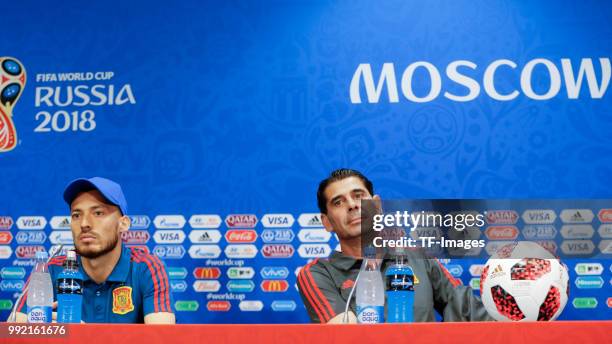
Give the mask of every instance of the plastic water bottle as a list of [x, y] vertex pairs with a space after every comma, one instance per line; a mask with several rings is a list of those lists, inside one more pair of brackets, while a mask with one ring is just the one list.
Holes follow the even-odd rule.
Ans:
[[58, 275], [57, 284], [58, 296], [57, 294], [58, 304], [58, 322], [63, 323], [81, 323], [82, 303], [82, 298], [83, 278], [79, 270], [75, 251], [67, 251], [67, 258], [64, 263], [62, 272]]
[[403, 257], [398, 256], [395, 263], [387, 268], [386, 273], [387, 318], [387, 322], [392, 323], [400, 323], [413, 322], [414, 286], [414, 274], [412, 269]]
[[46, 252], [42, 251], [38, 251], [36, 254], [36, 264], [30, 278], [27, 296], [27, 319], [28, 323], [50, 323], [52, 320], [53, 288], [50, 274], [49, 274], [46, 263], [48, 256]]
[[358, 322], [367, 324], [380, 323], [384, 323], [384, 288], [383, 281], [380, 269], [380, 260], [374, 259], [364, 259], [363, 265], [359, 275], [356, 287], [356, 295], [357, 317]]

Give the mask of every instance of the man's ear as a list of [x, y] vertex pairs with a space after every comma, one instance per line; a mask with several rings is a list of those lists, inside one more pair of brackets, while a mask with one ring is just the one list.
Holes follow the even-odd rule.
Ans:
[[326, 214], [321, 214], [321, 220], [327, 232], [334, 232], [334, 229]]
[[128, 231], [131, 225], [131, 220], [129, 216], [125, 215], [123, 215], [119, 220], [119, 232], [124, 232]]

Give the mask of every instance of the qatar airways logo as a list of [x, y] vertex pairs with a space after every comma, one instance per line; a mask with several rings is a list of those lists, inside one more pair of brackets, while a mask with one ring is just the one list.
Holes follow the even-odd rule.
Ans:
[[[546, 100], [559, 96], [561, 85], [565, 86], [565, 96], [569, 99], [579, 99], [584, 83], [588, 89], [588, 96], [593, 99], [601, 99], [605, 94], [610, 81], [611, 67], [610, 58], [583, 58], [579, 61], [565, 58], [555, 61], [543, 58], [535, 58], [520, 66], [508, 59], [498, 59], [485, 66], [480, 66], [473, 62], [466, 60], [451, 61], [444, 69], [447, 78], [442, 78], [440, 68], [427, 61], [418, 61], [408, 64], [402, 72], [397, 69], [404, 68], [393, 63], [384, 63], [381, 68], [375, 65], [374, 69], [380, 69], [380, 74], [374, 75], [371, 63], [362, 63], [357, 66], [350, 84], [350, 99], [353, 104], [362, 104], [362, 91], [365, 91], [366, 103], [379, 103], [385, 89], [388, 102], [397, 104], [400, 100], [400, 94], [408, 101], [418, 103], [430, 102], [441, 96], [453, 101], [464, 102], [475, 100], [483, 90], [488, 97], [500, 101], [511, 101], [518, 97], [521, 93], [532, 100]], [[413, 89], [413, 80], [416, 72], [426, 74], [430, 84], [428, 93], [424, 95], [416, 95]], [[520, 83], [520, 90], [516, 89], [502, 92], [497, 85], [502, 78], [497, 75], [504, 74], [504, 81], [508, 72], [516, 74], [516, 78]], [[442, 80], [462, 85], [466, 90], [457, 95], [448, 91]], [[547, 78], [550, 82], [547, 90], [534, 90], [534, 79]], [[475, 79], [475, 75], [480, 75], [484, 69], [483, 76]], [[400, 81], [398, 90], [398, 75]]]

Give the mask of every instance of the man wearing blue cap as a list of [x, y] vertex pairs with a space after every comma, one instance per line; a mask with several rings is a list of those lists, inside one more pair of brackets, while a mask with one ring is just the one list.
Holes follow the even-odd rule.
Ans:
[[[78, 179], [71, 182], [64, 191], [64, 199], [70, 207], [71, 215], [71, 229], [76, 250], [79, 257], [79, 267], [84, 278], [82, 318], [84, 322], [111, 323], [176, 323], [172, 307], [173, 301], [165, 265], [155, 256], [143, 251], [124, 247], [120, 238], [121, 233], [127, 231], [130, 226], [130, 219], [127, 215], [127, 202], [120, 185], [108, 179], [97, 177], [87, 179]], [[49, 267], [54, 286], [54, 294], [57, 295], [57, 276], [61, 271], [65, 256], [61, 256], [50, 260]], [[26, 303], [25, 296], [18, 306], [18, 321], [25, 319], [22, 309]]]

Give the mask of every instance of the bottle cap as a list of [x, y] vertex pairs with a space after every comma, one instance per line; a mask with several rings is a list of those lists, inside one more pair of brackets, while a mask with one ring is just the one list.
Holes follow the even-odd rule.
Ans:
[[38, 260], [46, 260], [48, 257], [48, 255], [46, 251], [37, 251], [35, 255], [35, 258]]
[[72, 260], [76, 260], [76, 252], [72, 250], [68, 250], [70, 251], [67, 251], [67, 259]]

